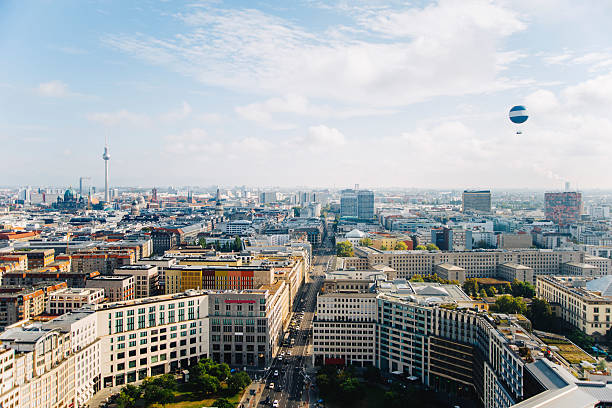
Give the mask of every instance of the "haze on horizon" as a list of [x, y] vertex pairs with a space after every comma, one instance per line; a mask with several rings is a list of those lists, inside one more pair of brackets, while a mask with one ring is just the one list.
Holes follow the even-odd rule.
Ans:
[[[456, 0], [420, 1], [409, 4], [385, 1], [294, 1], [278, 7], [266, 2], [156, 1], [144, 0], [127, 3], [118, 0], [52, 1], [5, 1], [0, 4], [0, 49], [5, 63], [0, 65], [0, 142], [3, 159], [0, 185], [76, 185], [79, 176], [92, 176], [92, 185], [103, 185], [103, 149], [105, 135], [110, 139], [110, 185], [253, 185], [349, 187], [353, 184], [428, 188], [561, 189], [564, 180], [581, 189], [612, 188], [608, 156], [612, 143], [612, 28], [612, 4], [604, 2], [574, 2], [567, 0]], [[525, 104], [531, 116], [520, 136], [506, 117], [511, 105]]]

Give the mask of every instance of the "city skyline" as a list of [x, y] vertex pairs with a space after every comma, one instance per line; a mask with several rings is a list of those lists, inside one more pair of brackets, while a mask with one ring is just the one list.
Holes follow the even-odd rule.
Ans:
[[[606, 117], [612, 106], [610, 95], [612, 56], [607, 26], [612, 8], [600, 2], [581, 5], [569, 2], [425, 2], [410, 6], [366, 0], [351, 8], [342, 2], [296, 2], [285, 8], [250, 2], [139, 2], [129, 8], [117, 1], [49, 3], [41, 2], [4, 2], [0, 7], [0, 50], [13, 61], [0, 68], [1, 139], [6, 165], [1, 184], [32, 185], [76, 185], [79, 175], [89, 175], [96, 187], [104, 184], [104, 164], [100, 156], [106, 136], [114, 156], [109, 187], [132, 185], [308, 185], [348, 187], [357, 181], [365, 187], [470, 188], [521, 188], [560, 190], [566, 180], [576, 189], [611, 188], [610, 180], [592, 176], [609, 174], [605, 153], [611, 146], [612, 121]], [[531, 116], [518, 136], [507, 118], [511, 105], [525, 104]]]

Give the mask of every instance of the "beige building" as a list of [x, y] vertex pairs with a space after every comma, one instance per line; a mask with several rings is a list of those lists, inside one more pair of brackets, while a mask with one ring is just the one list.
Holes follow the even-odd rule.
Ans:
[[66, 288], [50, 294], [46, 307], [46, 313], [53, 315], [61, 315], [77, 309], [87, 304], [97, 304], [105, 301], [105, 296], [104, 289], [100, 288]]
[[564, 275], [573, 276], [596, 277], [600, 276], [600, 272], [598, 267], [586, 263], [578, 262], [568, 262], [561, 265], [561, 274]]
[[604, 335], [610, 328], [612, 323], [612, 297], [606, 295], [601, 291], [588, 290], [586, 285], [591, 279], [583, 277], [569, 276], [561, 277], [537, 276], [536, 289], [537, 296], [544, 298], [549, 302], [556, 316], [569, 323], [589, 335], [598, 334]]
[[498, 265], [498, 278], [508, 281], [512, 282], [516, 280], [536, 285], [534, 272], [532, 268], [526, 266], [513, 263], [506, 263]]
[[134, 277], [135, 285], [135, 291], [134, 296], [136, 299], [159, 295], [158, 272], [158, 267], [153, 265], [145, 264], [135, 264], [133, 265], [126, 265], [114, 270], [114, 275], [130, 275]]
[[516, 234], [502, 233], [497, 236], [497, 247], [500, 249], [507, 249], [530, 248], [532, 245], [532, 239], [531, 234], [523, 233]]
[[399, 278], [408, 279], [414, 275], [428, 275], [433, 274], [435, 265], [444, 264], [456, 265], [465, 269], [467, 278], [486, 277], [496, 277], [498, 272], [498, 265], [506, 263], [520, 264], [533, 269], [535, 275], [559, 275], [561, 270], [561, 264], [569, 262], [584, 262], [584, 255], [583, 251], [559, 250], [499, 250], [444, 252], [440, 251], [380, 251], [373, 248], [355, 247], [355, 254], [360, 257], [367, 258], [369, 266], [383, 264], [391, 267], [397, 271]]
[[368, 259], [363, 257], [337, 257], [337, 269], [346, 269], [365, 270], [369, 269]]
[[599, 268], [599, 275], [603, 276], [611, 274], [612, 270], [612, 259], [598, 256], [585, 255], [584, 262], [585, 263], [595, 266]]
[[464, 268], [455, 265], [447, 264], [438, 264], [440, 265], [435, 265], [434, 269], [434, 273], [439, 277], [451, 281], [457, 281], [461, 283], [465, 282], [466, 278], [466, 272]]
[[115, 302], [134, 299], [135, 281], [134, 276], [130, 275], [113, 275], [109, 276], [99, 276], [86, 281], [86, 288], [103, 288], [105, 295], [108, 302]]

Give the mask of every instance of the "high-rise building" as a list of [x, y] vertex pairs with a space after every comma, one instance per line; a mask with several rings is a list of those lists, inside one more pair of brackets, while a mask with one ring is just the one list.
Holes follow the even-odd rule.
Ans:
[[358, 213], [358, 201], [357, 196], [354, 190], [343, 190], [341, 194], [341, 217], [357, 217]]
[[462, 199], [463, 203], [462, 210], [464, 212], [468, 211], [483, 212], [491, 212], [491, 194], [490, 190], [464, 190]]
[[360, 190], [357, 192], [358, 204], [358, 218], [365, 220], [374, 219], [374, 193], [369, 190]]
[[349, 189], [341, 191], [341, 217], [346, 217], [357, 218], [363, 220], [370, 220], [374, 218], [374, 193], [369, 190], [356, 190]]
[[577, 192], [562, 192], [560, 193], [545, 193], [545, 215], [546, 219], [554, 222], [560, 225], [566, 225], [576, 223], [580, 218], [582, 207], [582, 200], [581, 193]]

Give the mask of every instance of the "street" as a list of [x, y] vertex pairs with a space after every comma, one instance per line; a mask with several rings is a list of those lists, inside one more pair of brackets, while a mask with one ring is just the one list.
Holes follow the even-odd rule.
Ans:
[[[296, 323], [297, 329], [289, 331], [294, 342], [293, 346], [289, 345], [283, 345], [265, 377], [266, 388], [261, 397], [261, 402], [271, 405], [277, 400], [279, 407], [303, 407], [308, 396], [303, 394], [306, 384], [311, 384], [305, 369], [310, 362], [309, 349], [312, 333], [312, 322], [316, 307], [317, 295], [322, 285], [325, 273], [332, 264], [334, 256], [315, 256], [312, 279], [306, 282], [301, 289], [294, 305], [292, 321]], [[270, 384], [274, 384], [274, 389], [270, 389]], [[303, 312], [303, 318], [298, 318]]]

